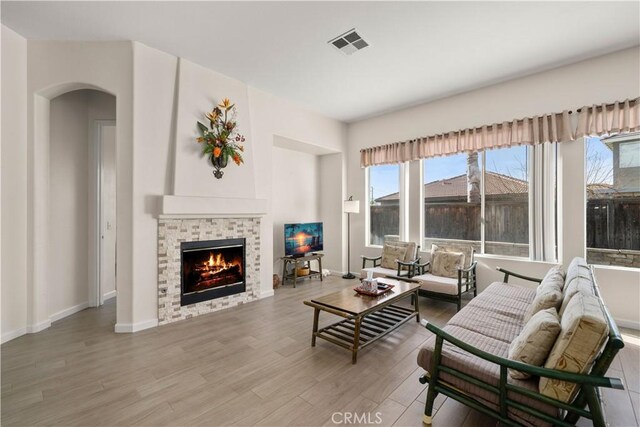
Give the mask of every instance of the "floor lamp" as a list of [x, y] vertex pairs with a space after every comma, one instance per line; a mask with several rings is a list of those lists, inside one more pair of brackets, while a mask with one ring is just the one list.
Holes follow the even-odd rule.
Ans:
[[348, 257], [348, 273], [342, 276], [343, 279], [353, 279], [356, 277], [350, 271], [350, 214], [358, 214], [360, 211], [360, 205], [358, 200], [353, 200], [353, 196], [350, 196], [348, 200], [344, 201], [344, 206], [343, 210], [348, 216], [348, 240], [347, 238], [348, 247], [347, 251]]

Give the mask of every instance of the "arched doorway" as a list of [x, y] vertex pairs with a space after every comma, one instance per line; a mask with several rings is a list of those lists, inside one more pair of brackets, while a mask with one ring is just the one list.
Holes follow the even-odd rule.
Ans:
[[29, 319], [34, 332], [44, 329], [55, 321], [88, 307], [98, 306], [116, 295], [116, 271], [116, 148], [117, 144], [116, 121], [116, 97], [103, 89], [83, 84], [66, 84], [40, 92], [34, 97], [32, 139], [29, 209], [33, 264], [31, 269]]

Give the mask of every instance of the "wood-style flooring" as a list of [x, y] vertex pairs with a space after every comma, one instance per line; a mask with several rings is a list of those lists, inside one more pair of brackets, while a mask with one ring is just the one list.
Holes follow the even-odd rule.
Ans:
[[[37, 334], [26, 335], [2, 345], [2, 375], [1, 420], [3, 426], [64, 425], [100, 426], [127, 425], [167, 426], [172, 425], [212, 425], [308, 426], [365, 424], [387, 426], [421, 426], [426, 387], [417, 382], [421, 372], [416, 363], [417, 352], [429, 335], [417, 322], [411, 322], [362, 351], [355, 366], [348, 352], [321, 339], [315, 348], [310, 347], [313, 310], [302, 304], [303, 300], [355, 284], [334, 276], [323, 281], [306, 281], [294, 289], [289, 286], [277, 290], [275, 297], [134, 334], [114, 334], [115, 305], [113, 301], [97, 309], [88, 309], [54, 323], [50, 329]], [[627, 391], [605, 391], [607, 417], [612, 427], [638, 426], [640, 403], [640, 352], [636, 333], [613, 365], [611, 374], [624, 378]], [[496, 426], [495, 421], [452, 400], [439, 395], [432, 426]], [[456, 312], [453, 304], [421, 299], [421, 315], [433, 323], [443, 324]], [[321, 326], [338, 319], [323, 312], [320, 318]], [[353, 421], [346, 413], [370, 416]]]

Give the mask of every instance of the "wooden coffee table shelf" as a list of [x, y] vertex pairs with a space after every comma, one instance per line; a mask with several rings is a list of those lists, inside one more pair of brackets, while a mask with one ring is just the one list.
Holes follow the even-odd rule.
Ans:
[[[356, 364], [358, 351], [393, 331], [414, 317], [419, 323], [418, 298], [419, 284], [395, 281], [390, 279], [382, 279], [387, 283], [392, 283], [396, 285], [390, 291], [378, 297], [374, 297], [358, 294], [350, 288], [308, 301], [303, 303], [314, 308], [314, 314], [312, 338], [312, 346], [315, 346], [318, 337], [351, 351], [352, 355], [352, 363]], [[320, 310], [346, 318], [341, 321], [322, 328], [318, 330], [318, 322]], [[414, 304], [411, 309], [393, 304], [414, 294]]]

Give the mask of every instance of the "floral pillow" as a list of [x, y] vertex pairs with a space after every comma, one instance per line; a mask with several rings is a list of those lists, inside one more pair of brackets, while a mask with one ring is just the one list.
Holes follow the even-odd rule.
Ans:
[[405, 256], [407, 249], [406, 247], [397, 246], [388, 244], [385, 244], [383, 247], [382, 257], [380, 266], [383, 268], [392, 269], [397, 269], [396, 260], [403, 260]]
[[455, 252], [435, 251], [433, 255], [431, 263], [431, 273], [436, 276], [455, 278], [458, 278], [458, 268], [462, 268], [464, 266], [465, 258], [465, 254], [461, 252]]

